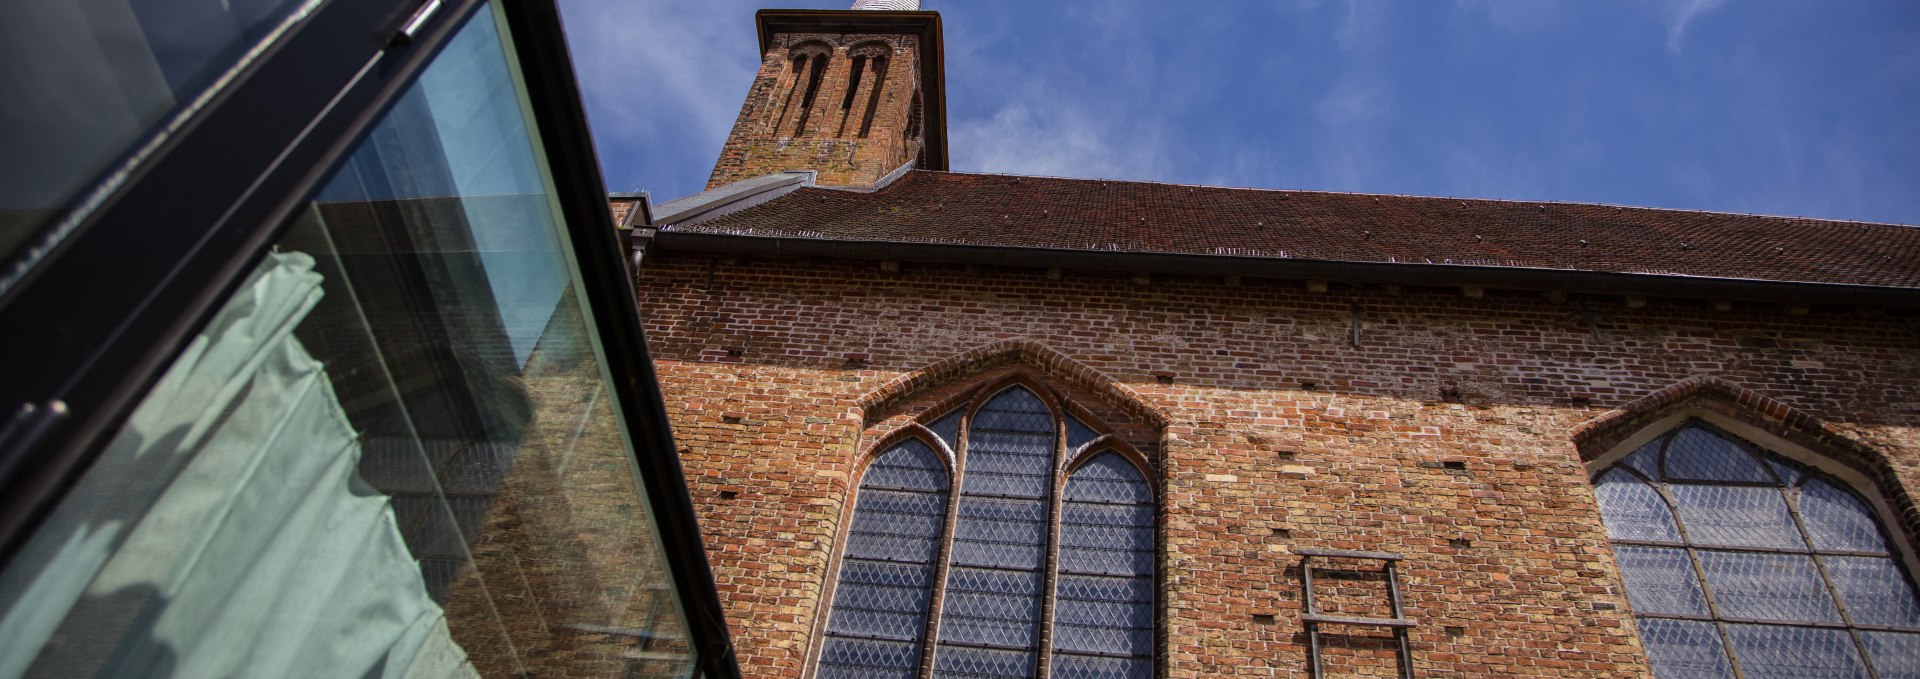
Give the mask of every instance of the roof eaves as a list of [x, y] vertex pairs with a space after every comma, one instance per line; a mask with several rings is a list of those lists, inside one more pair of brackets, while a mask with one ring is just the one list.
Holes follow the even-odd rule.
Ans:
[[662, 231], [654, 242], [661, 251], [824, 257], [861, 260], [883, 260], [1158, 273], [1203, 276], [1243, 275], [1269, 278], [1438, 287], [1475, 287], [1694, 298], [1920, 308], [1920, 288], [1710, 277], [1692, 275], [1452, 264], [1367, 262], [1124, 251], [1108, 251], [910, 242], [842, 240], [829, 238]]

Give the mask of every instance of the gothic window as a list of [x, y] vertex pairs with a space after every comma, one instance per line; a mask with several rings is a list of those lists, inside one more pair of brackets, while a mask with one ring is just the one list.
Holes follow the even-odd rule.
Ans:
[[937, 557], [947, 508], [948, 478], [945, 463], [923, 441], [908, 438], [874, 459], [862, 480], [842, 562], [840, 576], [820, 662], [820, 677], [911, 676], [919, 664]]
[[1893, 539], [1863, 500], [1837, 480], [1692, 420], [1638, 449], [1597, 475], [1595, 492], [1651, 664], [1657, 677], [1894, 677], [1920, 666], [1920, 604]]
[[[932, 677], [1032, 677], [1045, 664], [1056, 677], [1151, 677], [1155, 608], [1154, 560], [1155, 500], [1146, 475], [1082, 420], [1059, 411], [1027, 387], [1015, 385], [929, 420], [923, 429], [935, 439], [906, 438], [876, 457], [862, 478], [830, 608], [817, 677], [916, 677], [930, 661]], [[934, 447], [955, 452], [958, 494], [949, 500], [945, 467]], [[918, 485], [909, 491], [892, 479], [910, 459]], [[910, 518], [897, 494], [917, 492]], [[875, 563], [894, 568], [882, 583], [872, 574]], [[942, 519], [954, 516], [950, 531]]]

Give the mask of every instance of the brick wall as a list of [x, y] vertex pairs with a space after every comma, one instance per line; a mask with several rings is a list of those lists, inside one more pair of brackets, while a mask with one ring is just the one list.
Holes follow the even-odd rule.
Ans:
[[[919, 155], [921, 140], [912, 123], [918, 106], [918, 37], [907, 35], [776, 34], [707, 184], [709, 189], [737, 181], [784, 170], [810, 169], [818, 171], [817, 183], [830, 186], [868, 186]], [[827, 54], [827, 64], [810, 107], [803, 105], [814, 54]], [[874, 97], [874, 62], [883, 55], [887, 66], [878, 97]], [[855, 57], [867, 59], [858, 83], [851, 79]], [[796, 69], [794, 57], [802, 57], [802, 66]]]
[[[655, 253], [638, 278], [647, 332], [741, 662], [752, 676], [800, 677], [824, 603], [821, 599], [857, 460], [900, 424], [985, 382], [1016, 373], [1031, 375], [1090, 409], [1154, 461], [1162, 499], [1162, 676], [1305, 676], [1298, 546], [1404, 552], [1401, 578], [1419, 674], [1455, 671], [1533, 676], [1644, 674], [1646, 665], [1581, 459], [1648, 413], [1702, 398], [1766, 426], [1830, 437], [1852, 465], [1876, 466], [1883, 493], [1904, 502], [1920, 471], [1920, 317], [1820, 308], [1796, 317], [1769, 306], [1716, 311], [1707, 302], [1654, 299], [1641, 309], [1600, 297], [1553, 301], [1534, 293], [1489, 291], [1479, 300], [1446, 290], [1308, 289], [1301, 282], [1157, 277], [1141, 286], [1130, 275], [1069, 272], [1059, 281], [1033, 270], [908, 264], [891, 274], [872, 263], [770, 259], [747, 261]], [[1330, 637], [1326, 668], [1333, 676], [1391, 676], [1395, 668], [1388, 636]], [[1379, 579], [1356, 574], [1322, 581], [1323, 608], [1354, 614], [1381, 614], [1385, 599]]]

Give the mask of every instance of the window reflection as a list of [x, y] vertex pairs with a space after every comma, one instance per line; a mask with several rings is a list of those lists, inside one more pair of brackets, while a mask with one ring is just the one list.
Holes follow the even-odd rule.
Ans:
[[191, 676], [688, 676], [694, 658], [597, 346], [594, 320], [577, 295], [577, 277], [507, 41], [489, 9], [473, 17], [374, 129], [142, 404], [127, 425], [0, 579], [0, 677], [140, 674]]
[[5, 20], [0, 22], [0, 212], [0, 261], [12, 256], [47, 223], [64, 216], [79, 193], [163, 119], [193, 99], [287, 19], [318, 3], [313, 0], [27, 0], [7, 3]]

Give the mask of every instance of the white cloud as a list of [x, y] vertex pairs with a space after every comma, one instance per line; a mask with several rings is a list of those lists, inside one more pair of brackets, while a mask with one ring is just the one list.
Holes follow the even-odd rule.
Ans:
[[[614, 149], [646, 149], [647, 158], [602, 158], [611, 182], [617, 182], [618, 167], [671, 164], [682, 168], [688, 187], [667, 188], [674, 192], [698, 189], [693, 176], [702, 181], [737, 115], [743, 97], [758, 67], [752, 15], [754, 2], [665, 3], [624, 0], [561, 0], [561, 9], [580, 87], [602, 155]], [[614, 184], [614, 190], [642, 188]]]
[[1341, 17], [1335, 31], [1335, 38], [1341, 48], [1350, 52], [1376, 50], [1382, 43], [1382, 38], [1385, 6], [1377, 0], [1345, 0]]
[[1681, 52], [1685, 33], [1690, 25], [1699, 17], [1720, 7], [1725, 4], [1725, 0], [1670, 0], [1659, 7], [1667, 32], [1667, 47], [1670, 52], [1677, 54]]
[[1169, 168], [1161, 135], [1130, 128], [1116, 116], [1097, 114], [1087, 106], [1064, 102], [1038, 109], [1018, 99], [999, 108], [990, 118], [958, 121], [950, 127], [951, 145], [956, 155], [955, 169], [979, 172], [1124, 179], [1148, 179], [1164, 175]]

